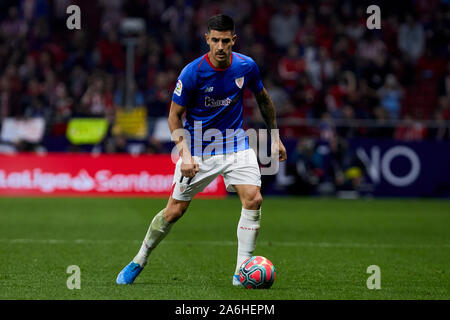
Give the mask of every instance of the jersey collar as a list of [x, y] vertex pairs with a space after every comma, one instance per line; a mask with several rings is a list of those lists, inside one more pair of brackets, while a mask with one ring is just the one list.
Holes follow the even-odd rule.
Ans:
[[213, 65], [208, 56], [208, 53], [205, 54], [205, 57], [207, 62], [210, 66], [212, 68], [217, 71], [224, 71], [230, 68], [233, 62], [233, 58], [234, 54], [232, 51], [231, 57], [231, 61], [229, 66], [225, 68], [218, 68]]

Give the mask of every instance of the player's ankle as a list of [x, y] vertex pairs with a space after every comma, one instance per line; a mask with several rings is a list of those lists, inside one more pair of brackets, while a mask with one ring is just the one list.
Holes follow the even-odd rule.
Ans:
[[145, 267], [145, 266], [148, 262], [148, 256], [143, 256], [138, 254], [138, 255], [134, 257], [132, 261], [135, 263], [139, 264], [142, 268]]

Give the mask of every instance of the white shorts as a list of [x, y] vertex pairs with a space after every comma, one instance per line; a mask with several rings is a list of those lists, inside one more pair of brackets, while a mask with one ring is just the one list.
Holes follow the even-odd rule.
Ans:
[[232, 192], [236, 191], [233, 185], [252, 185], [261, 186], [261, 175], [256, 155], [253, 149], [246, 149], [246, 150], [225, 154], [210, 156], [203, 159], [197, 156], [193, 156], [194, 160], [199, 164], [199, 170], [195, 176], [191, 179], [182, 176], [180, 167], [181, 165], [181, 157], [177, 162], [174, 175], [172, 197], [177, 200], [186, 201], [190, 201], [197, 193], [201, 192], [216, 178], [221, 174], [224, 179], [227, 191]]

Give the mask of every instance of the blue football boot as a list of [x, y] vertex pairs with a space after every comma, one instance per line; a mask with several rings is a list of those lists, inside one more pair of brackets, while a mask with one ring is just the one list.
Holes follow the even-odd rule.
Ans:
[[239, 275], [234, 274], [233, 277], [232, 282], [233, 286], [242, 286], [242, 283], [240, 282]]
[[138, 276], [143, 269], [139, 264], [135, 263], [132, 260], [118, 275], [116, 281], [117, 284], [132, 284], [137, 276]]

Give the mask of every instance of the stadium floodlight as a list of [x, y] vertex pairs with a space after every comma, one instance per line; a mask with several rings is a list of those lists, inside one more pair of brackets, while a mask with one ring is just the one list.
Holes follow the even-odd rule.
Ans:
[[145, 32], [146, 27], [146, 23], [144, 19], [140, 18], [125, 18], [121, 21], [120, 30], [125, 36], [136, 36], [141, 34]]
[[145, 32], [146, 28], [146, 24], [144, 19], [138, 18], [129, 17], [122, 20], [120, 27], [120, 31], [124, 37], [123, 39], [123, 43], [126, 47], [127, 54], [126, 61], [126, 107], [130, 107], [134, 106], [133, 92], [134, 72], [134, 57], [135, 47], [137, 44], [138, 36]]

